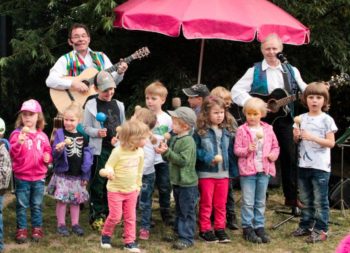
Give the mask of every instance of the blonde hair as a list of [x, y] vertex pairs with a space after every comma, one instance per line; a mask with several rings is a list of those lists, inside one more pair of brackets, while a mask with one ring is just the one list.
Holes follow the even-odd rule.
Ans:
[[159, 81], [155, 81], [148, 85], [145, 90], [145, 94], [154, 95], [160, 96], [161, 98], [166, 99], [166, 98], [168, 94], [167, 88], [164, 85], [164, 84]]
[[150, 136], [150, 130], [148, 126], [144, 123], [136, 119], [131, 119], [122, 124], [120, 130], [118, 131], [118, 135], [121, 147], [128, 150], [133, 150], [137, 149], [139, 143], [142, 139], [147, 138]]
[[218, 86], [211, 90], [210, 94], [214, 96], [221, 97], [225, 102], [227, 108], [232, 104], [232, 100], [231, 93], [229, 90], [222, 86]]
[[138, 108], [137, 110], [136, 108], [133, 116], [132, 119], [136, 119], [146, 124], [149, 128], [149, 129], [153, 129], [155, 127], [157, 119], [156, 114], [150, 110], [146, 108]]
[[[35, 114], [38, 114], [38, 118], [36, 124], [36, 129], [38, 129], [43, 130], [46, 124], [45, 118], [43, 113], [41, 112]], [[23, 111], [21, 111], [20, 113], [19, 111], [17, 118], [15, 122], [15, 128], [22, 128], [24, 125], [22, 119]]]
[[234, 133], [235, 131], [234, 126], [233, 128], [234, 123], [234, 119], [232, 115], [226, 110], [225, 101], [221, 98], [216, 96], [210, 95], [205, 98], [201, 108], [201, 110], [197, 118], [197, 126], [198, 134], [201, 135], [205, 135], [208, 131], [211, 126], [210, 117], [210, 112], [212, 108], [216, 105], [225, 110], [225, 116], [223, 121], [220, 125], [219, 123], [219, 128], [224, 129], [224, 128], [228, 130], [229, 132]]
[[256, 110], [261, 112], [262, 118], [266, 116], [267, 114], [267, 103], [265, 102], [261, 99], [256, 97], [251, 97], [253, 98], [248, 99], [245, 103], [243, 107], [243, 113], [246, 115], [247, 110], [250, 109]]
[[309, 84], [308, 85], [303, 93], [302, 97], [301, 99], [303, 104], [307, 107], [307, 97], [310, 95], [320, 95], [324, 97], [324, 103], [321, 109], [324, 112], [328, 111], [330, 106], [330, 98], [329, 94], [328, 89], [325, 82], [313, 82]]
[[82, 109], [81, 105], [76, 102], [73, 102], [64, 110], [63, 115], [63, 116], [68, 112], [74, 113], [72, 114], [74, 115], [79, 119], [83, 118], [82, 117]]

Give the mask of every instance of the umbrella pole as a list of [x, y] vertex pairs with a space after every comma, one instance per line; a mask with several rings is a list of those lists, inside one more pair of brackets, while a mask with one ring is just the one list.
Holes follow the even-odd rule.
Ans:
[[202, 39], [201, 43], [200, 56], [199, 62], [198, 73], [197, 83], [200, 84], [201, 82], [201, 77], [202, 67], [203, 59], [204, 47], [205, 39]]

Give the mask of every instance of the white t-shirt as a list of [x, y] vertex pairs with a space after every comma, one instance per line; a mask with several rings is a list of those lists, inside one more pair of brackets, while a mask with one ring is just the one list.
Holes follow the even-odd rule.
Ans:
[[155, 166], [154, 168], [156, 154], [155, 150], [155, 146], [153, 145], [149, 139], [147, 139], [147, 141], [144, 147], [143, 146], [144, 154], [144, 164], [143, 175], [147, 175], [155, 172]]
[[257, 172], [263, 172], [263, 138], [259, 139], [256, 137], [256, 133], [259, 132], [263, 132], [263, 128], [260, 126], [258, 127], [249, 127], [249, 129], [252, 135], [254, 141], [256, 145], [256, 148], [254, 162], [256, 169]]
[[[159, 113], [161, 114], [157, 114], [157, 120], [156, 125], [153, 130], [153, 134], [157, 137], [158, 140], [164, 140], [164, 134], [168, 132], [171, 132], [172, 128], [172, 121], [171, 116], [164, 112]], [[164, 162], [161, 155], [160, 154], [156, 154], [155, 159], [155, 164], [158, 164]]]
[[[299, 167], [317, 169], [329, 172], [331, 171], [331, 161], [330, 148], [322, 147], [318, 144], [312, 141], [302, 140], [299, 146]], [[301, 115], [301, 120], [300, 129], [303, 130], [304, 129], [314, 135], [321, 138], [325, 138], [326, 134], [331, 132], [335, 133], [338, 129], [332, 117], [325, 113], [315, 116], [310, 116], [306, 113]], [[295, 123], [293, 127], [297, 127]]]

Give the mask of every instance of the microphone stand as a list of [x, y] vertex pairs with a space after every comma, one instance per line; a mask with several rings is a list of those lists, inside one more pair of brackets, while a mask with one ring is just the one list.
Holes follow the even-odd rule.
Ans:
[[[289, 73], [289, 76], [291, 76], [291, 81], [295, 84], [293, 85], [288, 83], [289, 86], [291, 90], [296, 97], [296, 102], [299, 99], [298, 84], [293, 74], [292, 75], [293, 71], [286, 58], [281, 52], [277, 57], [281, 62], [282, 67], [284, 71]], [[282, 225], [296, 217], [299, 217], [301, 214], [301, 210], [296, 206], [297, 207], [292, 207], [292, 208], [291, 212], [288, 212], [280, 210], [275, 210], [276, 213], [287, 214], [290, 216], [288, 217], [272, 227], [272, 229], [276, 229]], [[298, 147], [296, 144], [295, 149], [296, 149], [295, 154], [295, 161], [297, 161], [298, 157]], [[299, 113], [297, 106], [294, 106], [294, 115], [298, 115]], [[297, 168], [295, 168], [296, 172], [295, 176], [296, 178], [296, 185], [297, 183]]]

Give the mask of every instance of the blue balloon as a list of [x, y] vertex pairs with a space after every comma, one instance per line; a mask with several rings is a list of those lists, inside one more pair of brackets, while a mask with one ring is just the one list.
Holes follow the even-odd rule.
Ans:
[[101, 127], [102, 128], [104, 128], [104, 122], [105, 122], [107, 117], [106, 116], [103, 112], [98, 112], [96, 115], [96, 119], [99, 123], [100, 121]]

